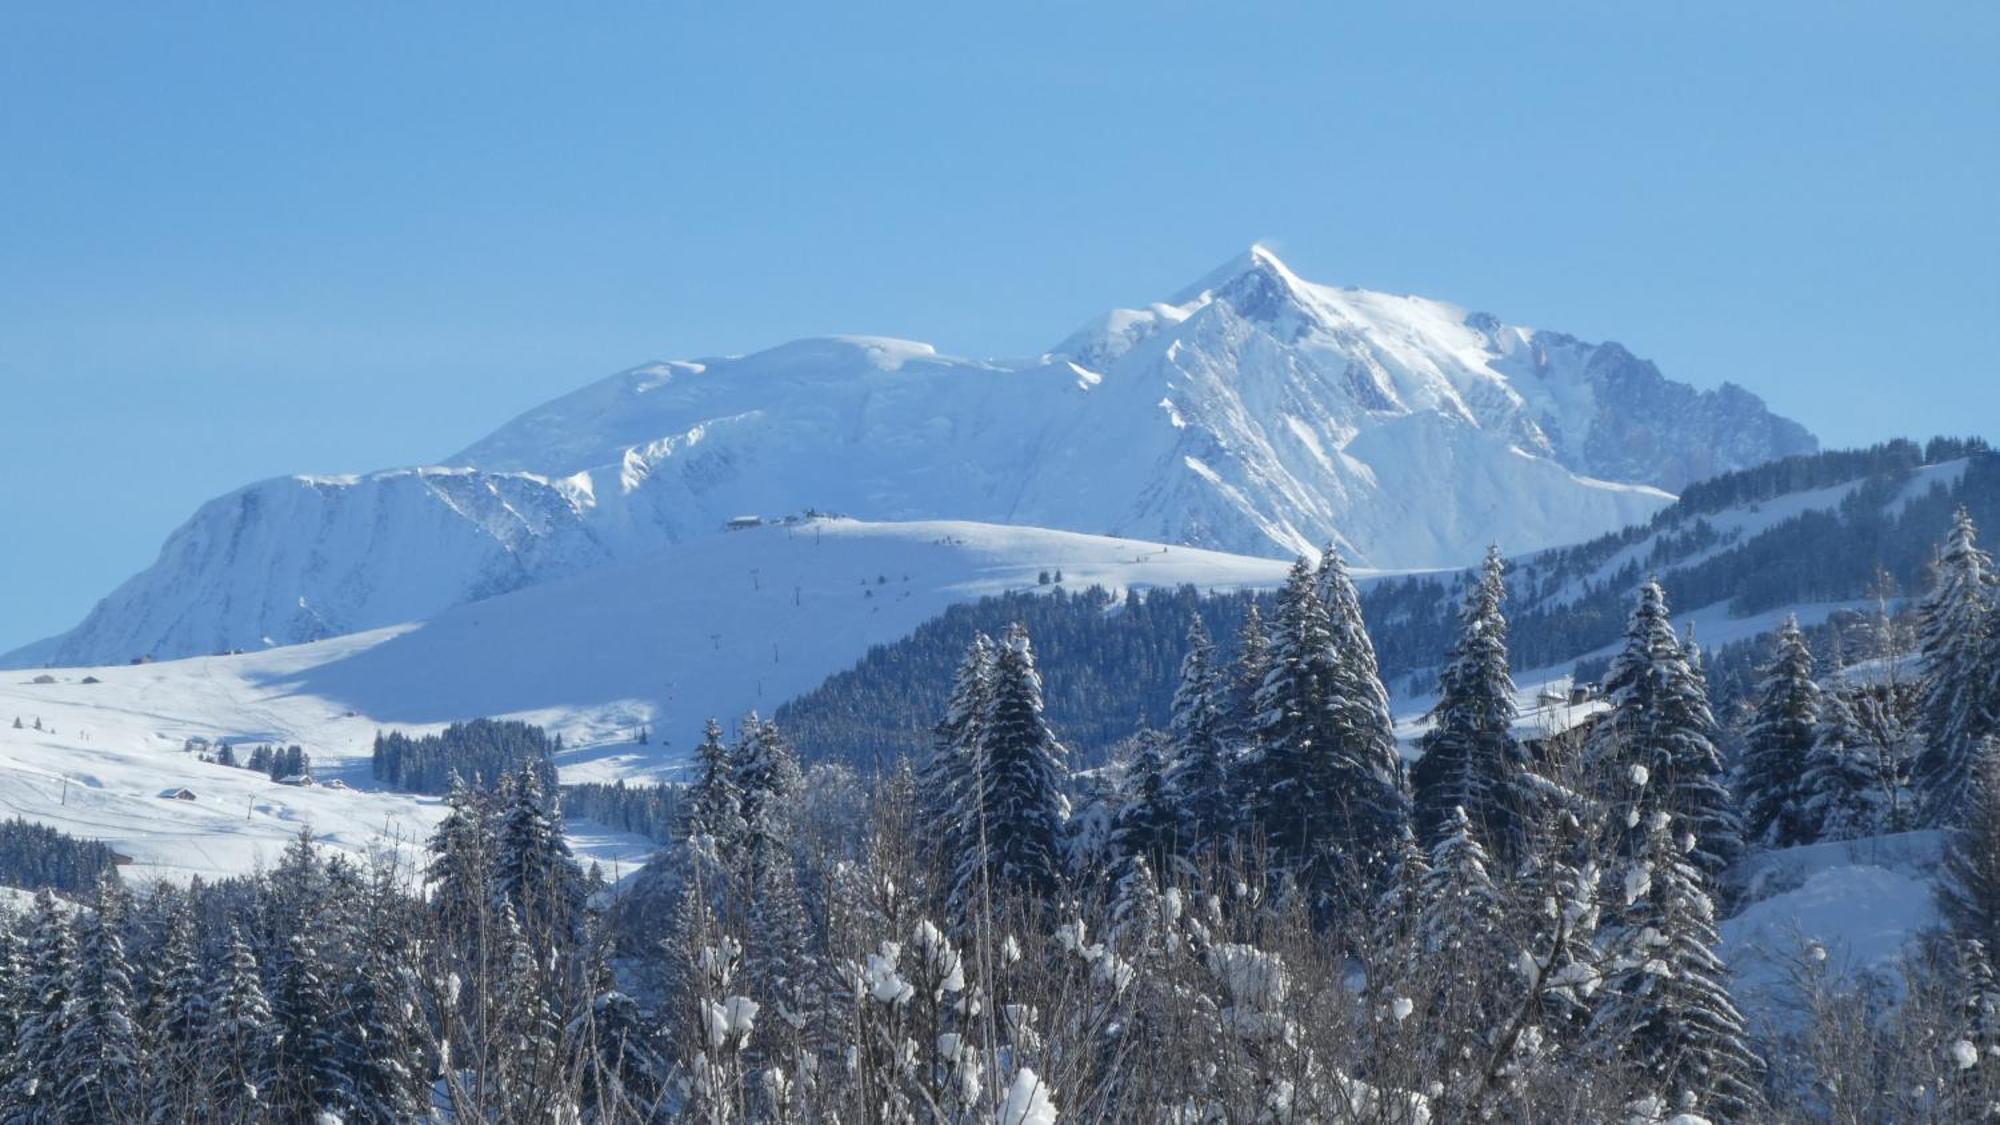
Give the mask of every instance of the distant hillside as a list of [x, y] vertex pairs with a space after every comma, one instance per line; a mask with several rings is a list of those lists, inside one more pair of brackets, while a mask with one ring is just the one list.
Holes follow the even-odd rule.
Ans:
[[[1789, 607], [1819, 607], [1808, 619], [1867, 598], [1884, 572], [1904, 591], [1922, 588], [1925, 568], [1957, 505], [1964, 504], [1982, 526], [2000, 530], [2000, 458], [1977, 439], [1935, 439], [1925, 445], [1901, 439], [1866, 449], [1796, 456], [1691, 485], [1679, 501], [1646, 523], [1587, 542], [1518, 558], [1511, 569], [1509, 617], [1517, 667], [1556, 667], [1615, 642], [1623, 628], [1633, 589], [1648, 576], [1659, 576], [1678, 612], [1719, 627], [1712, 641], [1731, 640], [1745, 631], [1743, 624]], [[1380, 580], [1364, 592], [1364, 607], [1379, 646], [1386, 676], [1418, 678], [1436, 662], [1452, 636], [1462, 573]]]
[[[1900, 440], [1867, 449], [1794, 457], [1694, 484], [1680, 501], [1645, 524], [1585, 543], [1517, 559], [1510, 575], [1510, 636], [1516, 669], [1563, 671], [1620, 638], [1636, 587], [1649, 575], [1659, 575], [1681, 620], [1701, 623], [1700, 639], [1718, 655], [1714, 687], [1725, 700], [1741, 690], [1761, 637], [1790, 609], [1810, 626], [1861, 607], [1884, 572], [1904, 592], [1922, 589], [1926, 563], [1959, 503], [2000, 535], [2000, 457], [1976, 441], [1937, 440], [1925, 445]], [[957, 606], [900, 640], [873, 648], [859, 664], [781, 708], [776, 717], [806, 751], [865, 764], [923, 750], [948, 697], [953, 670], [975, 632], [995, 633], [1020, 620], [1035, 638], [1049, 695], [1048, 712], [1058, 732], [1086, 758], [1129, 733], [1137, 723], [1164, 724], [1189, 621], [1198, 613], [1227, 653], [1252, 601], [1271, 611], [1269, 593], [1202, 596], [1189, 589], [1159, 589], [1144, 598], [1114, 598], [1097, 591], [1047, 598], [1013, 595]], [[1364, 611], [1387, 677], [1402, 698], [1421, 697], [1432, 689], [1437, 665], [1452, 643], [1463, 574], [1368, 579], [1361, 583]]]

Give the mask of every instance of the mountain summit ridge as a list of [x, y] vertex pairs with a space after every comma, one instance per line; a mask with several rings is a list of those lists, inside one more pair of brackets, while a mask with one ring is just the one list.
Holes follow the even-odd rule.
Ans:
[[1264, 246], [1252, 246], [1164, 302], [1103, 313], [1037, 358], [1011, 361], [965, 360], [916, 341], [864, 335], [800, 339], [752, 354], [650, 363], [606, 377], [527, 411], [441, 464], [351, 477], [289, 477], [260, 482], [210, 502], [170, 536], [155, 564], [108, 595], [77, 628], [34, 654], [59, 663], [93, 663], [290, 643], [427, 617], [453, 605], [640, 556], [710, 533], [734, 516], [820, 509], [875, 520], [968, 519], [1133, 537], [1254, 555], [1287, 556], [1333, 541], [1361, 565], [1401, 568], [1462, 565], [1496, 539], [1517, 552], [1575, 541], [1651, 516], [1686, 481], [1817, 447], [1810, 434], [1735, 386], [1704, 392], [1672, 381], [1622, 347], [1512, 325], [1441, 301], [1309, 283]]

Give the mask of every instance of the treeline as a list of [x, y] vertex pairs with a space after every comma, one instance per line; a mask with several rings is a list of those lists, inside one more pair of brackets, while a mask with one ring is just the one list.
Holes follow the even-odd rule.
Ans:
[[1896, 439], [1857, 450], [1837, 450], [1792, 456], [1696, 482], [1685, 487], [1676, 506], [1683, 514], [1713, 512], [1798, 492], [1833, 486], [1865, 477], [1904, 475], [1918, 467], [1990, 452], [1988, 444], [1980, 438], [1937, 437], [1922, 445], [1907, 439]]
[[671, 783], [630, 783], [620, 780], [612, 783], [586, 783], [566, 784], [561, 787], [562, 806], [567, 816], [588, 819], [606, 827], [642, 835], [662, 844], [680, 839], [676, 834], [681, 822], [685, 786]]
[[[1937, 440], [1927, 448], [1898, 441], [1871, 450], [1813, 455], [1718, 478], [1715, 496], [1768, 497], [1787, 488], [1846, 482], [1874, 471], [1836, 511], [1801, 514], [1741, 543], [1729, 544], [1699, 515], [1665, 535], [1661, 544], [1602, 579], [1582, 579], [1651, 529], [1628, 530], [1584, 546], [1537, 554], [1509, 572], [1516, 602], [1510, 613], [1511, 658], [1516, 668], [1556, 667], [1616, 643], [1627, 621], [1630, 592], [1655, 572], [1675, 604], [1692, 608], [1726, 601], [1736, 613], [1754, 613], [1794, 602], [1868, 600], [1882, 587], [1922, 590], [1933, 545], [1961, 504], [1979, 521], [2000, 522], [2000, 460], [1975, 441]], [[778, 709], [775, 717], [810, 755], [870, 767], [924, 747], [927, 725], [948, 697], [953, 666], [972, 636], [1023, 623], [1035, 637], [1051, 685], [1046, 706], [1072, 747], [1088, 762], [1141, 724], [1157, 728], [1166, 721], [1170, 697], [1162, 675], [1179, 656], [1188, 626], [1197, 615], [1216, 638], [1233, 638], [1252, 603], [1268, 617], [1276, 604], [1272, 594], [1205, 595], [1184, 587], [1136, 592], [1117, 599], [1099, 589], [1008, 594], [954, 607], [902, 640], [876, 647], [853, 667]], [[1428, 695], [1438, 690], [1439, 658], [1453, 643], [1460, 603], [1473, 578], [1466, 574], [1377, 580], [1361, 586], [1361, 601], [1385, 679], [1407, 695]], [[1753, 687], [1761, 647], [1740, 643], [1713, 656], [1718, 704], [1732, 704]], [[1904, 498], [1911, 466], [1969, 456], [1962, 478]], [[1602, 661], [1580, 670], [1582, 680], [1602, 679]], [[1711, 549], [1714, 556], [1682, 565]]]
[[624, 1043], [620, 1019], [634, 1009], [613, 984], [582, 902], [588, 888], [562, 841], [560, 814], [544, 799], [535, 770], [523, 769], [489, 791], [453, 790], [449, 815], [429, 843], [422, 883], [387, 857], [364, 866], [321, 854], [307, 831], [268, 873], [213, 883], [159, 884], [136, 900], [108, 877], [81, 908], [39, 893], [31, 909], [0, 921], [0, 1116], [20, 1122], [403, 1122], [435, 1120], [514, 1122], [595, 1120], [620, 1058], [604, 1037]]
[[552, 739], [543, 728], [522, 721], [479, 719], [450, 725], [440, 733], [413, 738], [400, 732], [378, 733], [374, 743], [371, 764], [373, 778], [410, 792], [442, 794], [449, 790], [455, 778], [473, 784], [510, 775], [525, 767], [534, 771], [544, 789], [554, 789], [556, 773], [554, 758], [564, 746], [560, 734]]
[[[1517, 668], [1550, 667], [1614, 642], [1623, 624], [1626, 592], [1656, 574], [1677, 604], [1690, 608], [1723, 603], [1740, 616], [1789, 604], [1868, 599], [1886, 576], [1901, 590], [1923, 590], [1935, 542], [1962, 506], [1981, 524], [2000, 525], [2000, 459], [1978, 443], [1940, 440], [1925, 450], [1905, 441], [1858, 453], [1822, 453], [1719, 478], [1729, 491], [1757, 497], [1789, 479], [1815, 486], [1860, 480], [1853, 492], [1833, 510], [1800, 513], [1746, 539], [1720, 546], [1714, 531], [1698, 518], [1667, 540], [1667, 545], [1604, 576], [1590, 576], [1638, 537], [1629, 530], [1583, 546], [1540, 553], [1524, 561], [1516, 575], [1522, 607], [1511, 614]], [[1374, 584], [1363, 597], [1372, 622], [1378, 622], [1384, 672], [1393, 679], [1415, 675], [1421, 687], [1453, 625], [1452, 606], [1470, 578], [1462, 575], [1451, 578], [1417, 577]], [[1907, 497], [1910, 470], [1927, 463], [1967, 457], [1963, 475]], [[1873, 466], [1875, 476], [1850, 476]]]
[[311, 760], [309, 753], [297, 745], [278, 747], [268, 744], [256, 746], [244, 757], [237, 747], [224, 743], [216, 747], [212, 760], [222, 765], [247, 769], [267, 774], [274, 782], [291, 777], [310, 776]]
[[947, 702], [954, 669], [975, 634], [997, 635], [1018, 622], [1036, 638], [1038, 658], [1049, 674], [1045, 702], [1052, 720], [1088, 761], [1141, 725], [1159, 727], [1167, 721], [1173, 678], [1191, 622], [1198, 616], [1213, 635], [1234, 637], [1252, 604], [1272, 605], [1270, 595], [1235, 594], [1203, 595], [1191, 587], [1134, 590], [1121, 598], [1095, 587], [1075, 592], [1058, 587], [1047, 593], [1016, 592], [952, 607], [901, 640], [872, 648], [857, 665], [778, 709], [773, 718], [815, 760], [833, 759], [871, 770], [928, 747], [929, 729]]
[[111, 848], [102, 842], [77, 838], [47, 826], [16, 817], [0, 822], [0, 885], [27, 890], [47, 889], [73, 893], [87, 892], [102, 878], [114, 874], [115, 857]]

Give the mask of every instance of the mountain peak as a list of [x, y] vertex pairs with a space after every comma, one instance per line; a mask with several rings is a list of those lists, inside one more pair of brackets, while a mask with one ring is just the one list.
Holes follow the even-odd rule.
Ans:
[[1253, 243], [1248, 249], [1231, 257], [1170, 298], [1171, 304], [1186, 305], [1200, 300], [1206, 295], [1221, 296], [1233, 293], [1298, 291], [1307, 284], [1280, 259], [1274, 251], [1262, 243]]

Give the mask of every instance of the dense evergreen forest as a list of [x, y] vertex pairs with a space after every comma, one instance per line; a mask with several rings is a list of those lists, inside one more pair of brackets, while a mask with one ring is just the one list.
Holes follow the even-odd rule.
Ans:
[[871, 769], [923, 750], [950, 694], [953, 674], [967, 646], [978, 634], [996, 635], [1019, 622], [1036, 638], [1038, 656], [1048, 675], [1045, 703], [1051, 720], [1079, 752], [1093, 756], [1142, 726], [1163, 727], [1172, 697], [1172, 676], [1185, 650], [1189, 625], [1198, 615], [1212, 635], [1235, 637], [1256, 597], [1248, 593], [1205, 597], [1192, 589], [1156, 589], [1116, 598], [1097, 587], [1072, 592], [1058, 587], [1049, 593], [1013, 593], [955, 606], [898, 642], [873, 648], [858, 665], [777, 710], [774, 717], [811, 759], [828, 758]]
[[16, 817], [0, 822], [0, 885], [28, 890], [47, 889], [75, 893], [87, 892], [103, 877], [114, 869], [115, 855], [110, 847], [99, 841], [79, 839], [49, 827]]
[[371, 764], [373, 777], [399, 789], [430, 794], [445, 794], [456, 779], [476, 784], [511, 774], [525, 766], [537, 772], [544, 789], [555, 785], [555, 756], [563, 748], [560, 735], [552, 739], [541, 727], [518, 721], [498, 721], [484, 718], [450, 725], [440, 733], [413, 738], [396, 731], [376, 735]]

